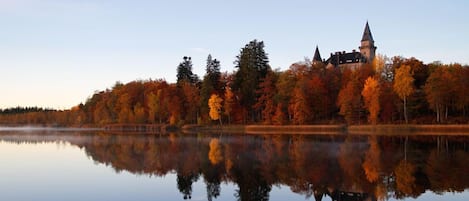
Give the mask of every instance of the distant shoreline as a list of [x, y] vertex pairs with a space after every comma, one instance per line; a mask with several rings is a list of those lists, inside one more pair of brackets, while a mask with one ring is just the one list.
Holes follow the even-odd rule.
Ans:
[[10, 126], [0, 125], [0, 132], [5, 131], [99, 131], [104, 129], [102, 128], [88, 128], [82, 127], [84, 128], [78, 127], [57, 127], [37, 126]]
[[348, 126], [344, 124], [326, 125], [221, 125], [198, 125], [192, 124], [179, 127], [173, 126], [166, 124], [114, 124], [101, 127], [52, 127], [31, 125], [25, 126], [14, 125], [16, 126], [0, 125], [0, 132], [11, 131], [103, 131], [109, 133], [119, 133], [123, 134], [130, 133], [156, 133], [179, 132], [190, 134], [194, 134], [206, 132], [211, 133], [244, 134], [305, 134], [326, 135], [330, 134], [341, 135], [460, 135], [469, 136], [469, 124], [432, 125], [410, 124], [395, 124], [373, 125], [354, 125]]

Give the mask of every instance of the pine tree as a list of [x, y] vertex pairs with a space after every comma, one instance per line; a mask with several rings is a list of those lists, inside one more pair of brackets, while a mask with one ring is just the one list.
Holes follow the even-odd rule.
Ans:
[[208, 118], [204, 115], [209, 113], [208, 112], [208, 107], [206, 103], [207, 103], [209, 99], [212, 94], [222, 95], [224, 91], [223, 91], [221, 82], [220, 81], [221, 74], [220, 69], [220, 63], [217, 59], [212, 59], [212, 55], [208, 55], [207, 61], [206, 72], [203, 79], [202, 84], [200, 91], [200, 104], [199, 102], [201, 114], [203, 114], [204, 119]]
[[264, 50], [264, 43], [261, 41], [254, 40], [246, 44], [245, 48], [242, 48], [235, 62], [237, 70], [234, 80], [233, 87], [234, 92], [239, 95], [240, 99], [240, 104], [246, 111], [250, 111], [251, 120], [256, 120], [256, 116], [258, 112], [252, 109], [259, 95], [255, 93], [258, 88], [261, 80], [266, 77], [267, 73], [270, 69], [268, 58]]
[[177, 68], [177, 82], [178, 86], [180, 86], [182, 82], [187, 82], [193, 84], [195, 84], [197, 81], [197, 75], [193, 74], [192, 69], [192, 64], [191, 57], [184, 56], [183, 58], [183, 62], [180, 63]]

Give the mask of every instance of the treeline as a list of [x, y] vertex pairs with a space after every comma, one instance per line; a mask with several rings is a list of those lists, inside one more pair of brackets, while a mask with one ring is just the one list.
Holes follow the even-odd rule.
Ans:
[[54, 109], [44, 108], [35, 106], [33, 107], [22, 107], [19, 106], [15, 107], [3, 109], [0, 109], [0, 114], [17, 114], [35, 112], [48, 112], [55, 111]]
[[[236, 58], [234, 72], [220, 72], [220, 62], [208, 55], [205, 74], [201, 79], [192, 72], [192, 62], [190, 57], [184, 57], [182, 62], [177, 66], [177, 83], [169, 83], [162, 79], [152, 80], [139, 80], [124, 84], [118, 82], [111, 88], [96, 93], [84, 103], [77, 106], [56, 116], [63, 119], [48, 119], [49, 123], [69, 125], [103, 125], [117, 123], [167, 123], [175, 125], [190, 124], [209, 124], [219, 117], [220, 123], [285, 125], [324, 124], [345, 123], [349, 124], [416, 123], [468, 123], [467, 112], [469, 102], [469, 67], [458, 64], [442, 64], [438, 62], [426, 64], [415, 58], [394, 57], [390, 59], [384, 56], [377, 56], [373, 62], [364, 64], [355, 69], [336, 67], [322, 63], [313, 63], [308, 60], [292, 64], [286, 71], [274, 70], [269, 66], [269, 60], [262, 41], [253, 40], [244, 46]], [[27, 113], [13, 115], [0, 115], [0, 123], [16, 123], [27, 117]], [[209, 107], [209, 100], [216, 97], [215, 104]]]

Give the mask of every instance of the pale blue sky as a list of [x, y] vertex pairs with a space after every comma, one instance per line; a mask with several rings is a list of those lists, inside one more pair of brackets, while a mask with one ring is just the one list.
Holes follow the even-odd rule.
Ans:
[[205, 0], [189, 1], [173, 0], [169, 1], [115, 0], [0, 0], [0, 67], [1, 71], [0, 86], [0, 108], [18, 106], [36, 106], [66, 109], [85, 101], [95, 91], [110, 88], [116, 81], [127, 82], [138, 79], [163, 78], [170, 82], [175, 81], [176, 67], [185, 55], [193, 57], [194, 71], [202, 78], [208, 53], [221, 61], [223, 71], [233, 71], [233, 62], [241, 47], [253, 39], [264, 40], [272, 68], [286, 69], [293, 63], [312, 56], [315, 46], [319, 45], [322, 56], [327, 57], [333, 51], [350, 51], [358, 48], [365, 24], [368, 19], [379, 55], [415, 57], [427, 63], [438, 60], [447, 63], [469, 64], [469, 1], [426, 1], [422, 0], [408, 1], [338, 1], [301, 1], [249, 0], [227, 1]]

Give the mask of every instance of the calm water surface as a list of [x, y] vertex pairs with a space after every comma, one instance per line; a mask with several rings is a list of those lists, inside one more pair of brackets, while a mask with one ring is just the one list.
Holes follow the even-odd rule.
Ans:
[[185, 200], [373, 200], [469, 200], [469, 137], [453, 136], [421, 136], [417, 137], [391, 136], [301, 135], [225, 135], [201, 134], [197, 135], [179, 134], [153, 135], [111, 135], [97, 132], [29, 131], [4, 131], [0, 131], [0, 200], [18, 201], [45, 200]]

